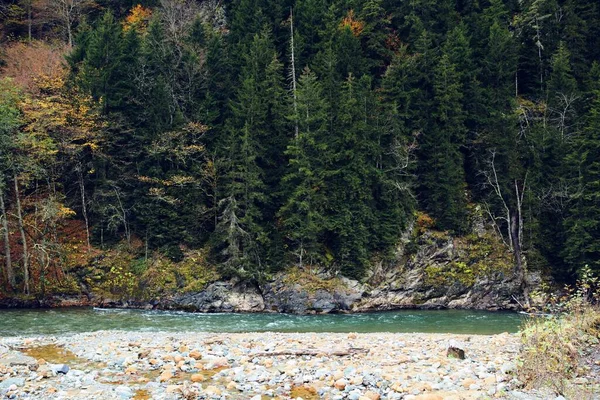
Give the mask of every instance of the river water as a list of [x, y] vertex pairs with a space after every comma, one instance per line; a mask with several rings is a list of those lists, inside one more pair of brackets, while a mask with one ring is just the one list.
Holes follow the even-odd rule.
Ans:
[[516, 313], [461, 310], [410, 310], [357, 314], [307, 315], [272, 314], [210, 314], [178, 312], [116, 309], [79, 308], [62, 309], [0, 310], [0, 336], [80, 333], [100, 330], [153, 331], [252, 332], [357, 332], [361, 333], [374, 332], [405, 332], [492, 334], [506, 332], [516, 333], [523, 320], [522, 316]]

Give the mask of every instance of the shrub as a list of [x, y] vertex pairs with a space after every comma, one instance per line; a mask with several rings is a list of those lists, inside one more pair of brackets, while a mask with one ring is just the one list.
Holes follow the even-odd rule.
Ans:
[[600, 342], [600, 310], [597, 305], [599, 291], [591, 289], [596, 287], [598, 281], [588, 269], [584, 269], [575, 291], [571, 295], [562, 305], [563, 312], [549, 317], [533, 318], [526, 322], [522, 330], [523, 347], [521, 352], [519, 366], [519, 379], [531, 388], [548, 388], [568, 398], [589, 399], [593, 398], [593, 393], [600, 393], [600, 386], [587, 378], [593, 365], [591, 360]]

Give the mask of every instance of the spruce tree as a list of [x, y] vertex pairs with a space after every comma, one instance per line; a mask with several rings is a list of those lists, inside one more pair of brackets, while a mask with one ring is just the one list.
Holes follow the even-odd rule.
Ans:
[[360, 36], [363, 43], [364, 53], [370, 68], [370, 75], [374, 77], [379, 77], [391, 60], [394, 51], [390, 47], [394, 45], [393, 40], [396, 39], [391, 28], [389, 19], [384, 8], [382, 0], [368, 0], [363, 5], [360, 14], [360, 16], [364, 22], [364, 28]]
[[326, 225], [329, 232], [328, 243], [342, 272], [348, 276], [361, 277], [369, 263], [370, 244], [372, 240], [370, 227], [374, 225], [374, 210], [375, 202], [373, 197], [372, 186], [376, 179], [376, 157], [378, 153], [378, 145], [373, 127], [370, 123], [369, 113], [372, 109], [371, 80], [366, 76], [357, 81], [351, 74], [342, 87], [339, 112], [334, 123], [334, 127], [327, 144], [331, 151], [331, 166], [325, 178], [328, 203], [326, 213]]
[[259, 164], [259, 158], [266, 158], [264, 143], [269, 134], [275, 134], [269, 130], [269, 118], [273, 109], [268, 93], [274, 89], [268, 85], [274, 84], [271, 75], [281, 68], [271, 41], [271, 36], [266, 32], [255, 35], [244, 56], [244, 64], [240, 78], [240, 83], [235, 100], [231, 104], [232, 119], [227, 129], [227, 145], [222, 162], [225, 173], [225, 185], [223, 189], [222, 212], [217, 228], [219, 236], [218, 248], [224, 248], [222, 261], [227, 265], [228, 273], [257, 277], [263, 273], [264, 251], [268, 246], [268, 234], [264, 222], [264, 208], [268, 202], [267, 187], [265, 183], [265, 172]]
[[572, 201], [564, 222], [566, 233], [566, 240], [563, 252], [563, 257], [570, 269], [565, 271], [567, 275], [578, 270], [587, 265], [595, 271], [600, 271], [600, 140], [600, 91], [596, 90], [593, 94], [593, 102], [587, 117], [585, 128], [578, 134], [574, 136], [573, 150], [568, 159], [572, 172], [573, 191], [571, 193]]
[[597, 12], [593, 8], [598, 6], [588, 2], [583, 2], [576, 0], [566, 0], [562, 9], [564, 13], [564, 25], [561, 37], [570, 51], [572, 60], [573, 70], [573, 74], [578, 81], [582, 81], [585, 77], [588, 71], [589, 64], [588, 60], [595, 59], [590, 55], [594, 50], [594, 46], [590, 41], [593, 37], [593, 30], [599, 31], [597, 27], [593, 26], [594, 16]]
[[528, 219], [529, 229], [530, 247], [541, 254], [546, 262], [554, 266], [556, 271], [563, 270], [563, 261], [560, 255], [564, 246], [565, 234], [562, 224], [568, 205], [566, 189], [570, 186], [568, 182], [569, 168], [565, 161], [565, 155], [571, 151], [571, 137], [580, 130], [580, 123], [578, 118], [580, 98], [575, 80], [572, 75], [570, 56], [565, 44], [561, 42], [557, 51], [552, 58], [551, 67], [552, 71], [547, 80], [547, 100], [545, 113], [533, 123], [526, 137], [531, 150], [529, 183], [533, 195], [528, 198], [528, 207], [531, 211]]
[[79, 77], [81, 85], [89, 90], [93, 97], [101, 101], [105, 114], [122, 105], [123, 101], [121, 88], [130, 82], [130, 77], [125, 74], [124, 70], [129, 67], [124, 64], [123, 53], [122, 31], [121, 26], [110, 11], [106, 12], [91, 35]]
[[432, 113], [435, 119], [428, 130], [424, 132], [421, 147], [420, 181], [423, 188], [421, 195], [425, 208], [435, 220], [438, 228], [459, 233], [465, 233], [467, 221], [463, 159], [460, 147], [464, 143], [465, 131], [465, 114], [462, 108], [462, 96], [459, 78], [454, 65], [450, 63], [448, 55], [443, 55], [435, 71], [434, 84], [434, 106]]
[[323, 247], [324, 233], [324, 209], [327, 202], [324, 179], [328, 167], [326, 160], [330, 157], [326, 143], [328, 131], [327, 104], [324, 98], [322, 86], [313, 72], [306, 67], [298, 81], [297, 96], [297, 114], [292, 115], [292, 121], [298, 124], [298, 136], [291, 141], [286, 152], [289, 158], [289, 168], [283, 180], [288, 195], [279, 213], [284, 227], [285, 236], [289, 242], [289, 252], [300, 266], [325, 262], [325, 251]]

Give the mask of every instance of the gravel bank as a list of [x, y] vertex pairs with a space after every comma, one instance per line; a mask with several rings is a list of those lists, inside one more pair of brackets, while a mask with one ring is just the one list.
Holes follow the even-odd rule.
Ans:
[[[441, 334], [395, 334], [249, 333], [237, 334], [136, 332], [102, 331], [64, 336], [18, 337], [0, 338], [0, 397], [19, 399], [196, 399], [340, 399], [363, 400], [390, 399], [487, 399], [499, 398], [522, 399], [552, 398], [541, 394], [520, 392], [513, 376], [520, 338], [512, 333], [489, 336]], [[446, 353], [449, 345], [465, 350], [466, 359], [449, 358]]]

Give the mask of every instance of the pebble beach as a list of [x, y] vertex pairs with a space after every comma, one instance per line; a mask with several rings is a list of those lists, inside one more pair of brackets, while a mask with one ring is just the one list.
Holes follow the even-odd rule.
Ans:
[[[518, 334], [481, 335], [378, 333], [367, 334], [345, 333], [180, 333], [100, 331], [72, 335], [0, 338], [0, 398], [19, 399], [117, 399], [121, 400], [168, 399], [340, 399], [363, 400], [392, 399], [442, 400], [461, 399], [520, 399], [555, 398], [523, 391], [514, 375], [520, 343]], [[450, 346], [464, 350], [465, 358], [448, 357], [447, 351]]]

